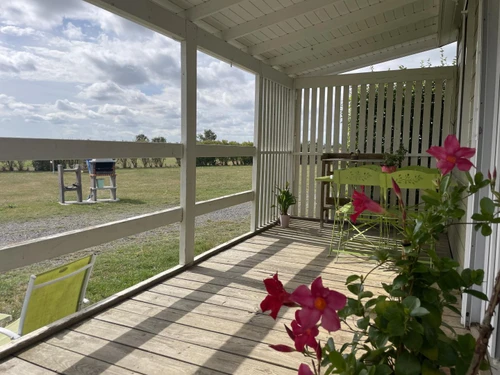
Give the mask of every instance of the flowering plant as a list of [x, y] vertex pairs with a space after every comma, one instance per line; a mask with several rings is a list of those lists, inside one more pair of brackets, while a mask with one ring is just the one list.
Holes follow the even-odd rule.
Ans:
[[[460, 314], [455, 305], [463, 292], [483, 300], [488, 297], [472, 287], [482, 284], [484, 275], [482, 270], [465, 269], [459, 273], [459, 264], [452, 259], [439, 257], [435, 250], [435, 243], [448, 226], [453, 225], [452, 219], [460, 219], [465, 213], [460, 204], [463, 199], [489, 185], [495, 200], [485, 197], [480, 202], [481, 212], [474, 214], [475, 228], [485, 235], [491, 234], [491, 224], [500, 222], [496, 211], [500, 205], [500, 193], [495, 190], [496, 171], [486, 179], [479, 171], [472, 177], [468, 171], [474, 166], [469, 160], [475, 153], [473, 148], [460, 147], [455, 135], [446, 137], [443, 147], [432, 146], [427, 152], [436, 158], [441, 175], [436, 184], [436, 190], [426, 191], [422, 196], [425, 207], [413, 214], [406, 211], [398, 185], [393, 180], [393, 188], [399, 200], [403, 239], [410, 246], [405, 255], [394, 249], [378, 248], [371, 257], [376, 263], [372, 270], [365, 275], [351, 274], [346, 280], [347, 290], [351, 293], [349, 297], [324, 287], [320, 276], [309, 287], [302, 285], [289, 294], [283, 287], [277, 275], [264, 281], [269, 294], [260, 306], [263, 311], [270, 310], [274, 319], [283, 305], [299, 307], [291, 324], [286, 330], [294, 345], [271, 345], [276, 350], [287, 352], [298, 351], [311, 359], [312, 367], [304, 363], [299, 366], [298, 375], [320, 375], [323, 368], [325, 374], [408, 375], [449, 373], [462, 375], [475, 373], [488, 366], [484, 358], [485, 351], [476, 350], [476, 341], [471, 334], [450, 335], [445, 332], [456, 333], [443, 319], [444, 310]], [[367, 281], [379, 267], [395, 271], [391, 283], [381, 283], [385, 293], [377, 296], [365, 289]], [[383, 208], [362, 193], [356, 191], [353, 199], [354, 213], [350, 220], [355, 221], [358, 215], [365, 210], [383, 213]], [[353, 332], [353, 340], [337, 348], [332, 336], [323, 344], [317, 339], [321, 328], [333, 333], [342, 327]], [[453, 182], [450, 173], [455, 167], [466, 173], [469, 184], [465, 187]], [[487, 343], [489, 335], [487, 331], [481, 339]], [[495, 306], [489, 308], [492, 315]], [[500, 296], [500, 282], [497, 290]]]

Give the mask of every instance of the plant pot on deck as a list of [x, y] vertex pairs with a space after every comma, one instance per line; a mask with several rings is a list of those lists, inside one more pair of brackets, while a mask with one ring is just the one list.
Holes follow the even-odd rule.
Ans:
[[397, 166], [390, 166], [382, 165], [381, 167], [381, 171], [384, 173], [392, 173], [396, 171], [397, 170]]
[[289, 227], [290, 219], [290, 215], [280, 215], [280, 226], [284, 228], [288, 228]]

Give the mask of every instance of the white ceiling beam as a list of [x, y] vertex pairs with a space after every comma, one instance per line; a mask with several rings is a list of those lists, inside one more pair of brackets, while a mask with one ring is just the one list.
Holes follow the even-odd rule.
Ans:
[[340, 16], [328, 21], [317, 24], [310, 27], [293, 32], [285, 35], [259, 44], [249, 48], [249, 53], [253, 55], [259, 55], [267, 51], [280, 48], [281, 47], [304, 39], [317, 37], [323, 33], [344, 27], [357, 22], [364, 20], [369, 17], [373, 16], [417, 2], [422, 0], [386, 0], [386, 1], [360, 9], [344, 16]]
[[357, 32], [325, 42], [321, 43], [279, 56], [268, 60], [269, 65], [277, 66], [310, 56], [313, 54], [328, 50], [368, 38], [381, 33], [401, 28], [436, 16], [439, 8], [437, 6], [424, 11], [379, 25]]
[[437, 26], [421, 29], [411, 33], [406, 33], [390, 38], [373, 43], [365, 45], [359, 48], [352, 49], [341, 53], [335, 53], [329, 56], [293, 66], [285, 70], [285, 73], [298, 75], [297, 74], [331, 64], [355, 58], [362, 55], [373, 53], [398, 45], [428, 37], [437, 33]]
[[211, 15], [219, 12], [229, 7], [239, 3], [244, 0], [211, 0], [198, 5], [188, 9], [183, 12], [184, 17], [192, 21], [196, 21], [207, 17]]
[[410, 44], [399, 46], [393, 49], [379, 52], [356, 60], [350, 60], [344, 61], [335, 66], [319, 70], [304, 76], [305, 77], [333, 74], [338, 74], [388, 61], [399, 58], [426, 51], [437, 47], [437, 37], [435, 36], [428, 39], [425, 39], [420, 42], [415, 42], [415, 44]]
[[196, 27], [197, 33], [197, 40], [199, 49], [217, 58], [237, 66], [248, 71], [255, 73], [288, 87], [293, 87], [293, 81], [290, 77], [235, 47], [193, 24], [192, 22], [181, 17], [164, 8], [158, 4], [148, 0], [84, 0], [90, 3], [135, 22], [141, 25], [177, 40], [182, 40], [186, 38], [186, 27], [192, 24]]
[[223, 32], [223, 39], [228, 40], [232, 40], [241, 37], [277, 23], [290, 19], [326, 6], [340, 2], [341, 0], [305, 0], [285, 8], [265, 15], [231, 28]]

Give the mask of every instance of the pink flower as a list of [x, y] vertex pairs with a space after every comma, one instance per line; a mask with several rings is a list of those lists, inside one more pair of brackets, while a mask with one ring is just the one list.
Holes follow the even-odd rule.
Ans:
[[282, 305], [291, 306], [295, 306], [294, 302], [290, 300], [290, 295], [284, 288], [282, 283], [278, 278], [277, 272], [272, 278], [265, 279], [264, 282], [268, 294], [265, 298], [260, 305], [262, 311], [264, 312], [269, 310], [271, 311], [270, 316], [276, 319], [276, 318]]
[[314, 375], [313, 371], [310, 368], [307, 364], [301, 364], [299, 368], [298, 375]]
[[401, 189], [400, 188], [396, 181], [392, 177], [392, 184], [394, 191], [400, 202], [403, 202]]
[[296, 351], [303, 352], [306, 345], [316, 350], [318, 344], [315, 337], [319, 334], [318, 328], [315, 323], [310, 326], [306, 326], [302, 324], [299, 312], [301, 310], [297, 310], [295, 314], [295, 319], [297, 320], [292, 321], [291, 325], [294, 337]]
[[458, 140], [455, 135], [449, 134], [445, 140], [443, 147], [435, 146], [430, 147], [426, 152], [438, 159], [437, 167], [441, 172], [443, 176], [452, 171], [455, 166], [462, 171], [469, 171], [474, 166], [468, 159], [474, 156], [476, 150], [474, 148], [462, 147], [461, 148]]
[[336, 331], [340, 329], [340, 320], [336, 311], [342, 309], [346, 304], [347, 300], [346, 296], [338, 292], [328, 289], [323, 286], [321, 277], [318, 277], [311, 285], [311, 290], [305, 285], [300, 286], [291, 294], [290, 299], [300, 305], [303, 308], [297, 312], [298, 320], [302, 327], [311, 327], [317, 323], [321, 319], [321, 325], [328, 331]]
[[354, 214], [351, 215], [350, 218], [353, 223], [355, 223], [359, 215], [366, 210], [376, 213], [384, 213], [385, 211], [380, 205], [369, 198], [363, 193], [355, 190], [353, 194], [352, 201], [354, 208]]

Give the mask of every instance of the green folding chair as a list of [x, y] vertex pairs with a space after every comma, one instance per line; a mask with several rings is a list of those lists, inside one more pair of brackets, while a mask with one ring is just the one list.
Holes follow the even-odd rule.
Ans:
[[[334, 219], [334, 223], [330, 245], [330, 255], [334, 250], [334, 246], [335, 232], [338, 231], [338, 242], [336, 256], [341, 252], [355, 253], [359, 255], [359, 251], [346, 251], [346, 244], [351, 243], [363, 244], [361, 247], [366, 251], [366, 245], [377, 247], [384, 241], [384, 235], [381, 224], [382, 224], [383, 215], [372, 213], [361, 214], [355, 224], [350, 221], [350, 215], [355, 212], [352, 202], [342, 205], [340, 203], [341, 198], [347, 191], [347, 186], [351, 186], [380, 187], [380, 168], [368, 168], [364, 166], [335, 171], [332, 180], [336, 198], [339, 202], [336, 206]], [[366, 233], [371, 229], [378, 227], [380, 231], [379, 235], [374, 238]]]
[[23, 305], [20, 318], [6, 327], [0, 329], [0, 346], [76, 312], [81, 309], [84, 302], [88, 302], [85, 298], [85, 293], [93, 266], [95, 262], [95, 254], [86, 257], [53, 269], [37, 275], [31, 275]]

